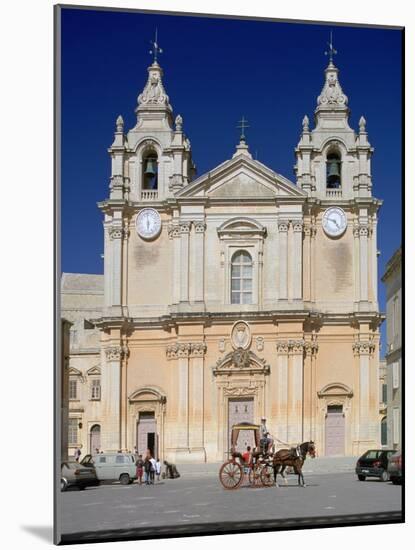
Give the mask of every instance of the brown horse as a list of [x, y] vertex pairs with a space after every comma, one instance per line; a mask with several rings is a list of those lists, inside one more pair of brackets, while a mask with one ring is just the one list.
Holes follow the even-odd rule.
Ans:
[[305, 487], [304, 477], [302, 471], [302, 467], [308, 453], [313, 459], [315, 456], [315, 446], [313, 441], [305, 442], [298, 447], [299, 457], [295, 449], [283, 449], [274, 454], [272, 462], [274, 473], [274, 482], [278, 488], [277, 478], [278, 472], [282, 477], [287, 485], [287, 480], [284, 475], [284, 471], [287, 466], [292, 466], [295, 472], [298, 476], [298, 485]]

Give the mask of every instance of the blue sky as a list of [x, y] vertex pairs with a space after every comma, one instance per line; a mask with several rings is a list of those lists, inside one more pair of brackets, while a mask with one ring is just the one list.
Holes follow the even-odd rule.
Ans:
[[[350, 125], [356, 129], [361, 115], [366, 118], [369, 139], [375, 150], [372, 163], [373, 194], [383, 200], [378, 228], [379, 276], [383, 274], [386, 263], [401, 242], [402, 170], [401, 156], [402, 116], [401, 31], [396, 29], [358, 28], [344, 26], [160, 15], [63, 8], [62, 13], [62, 131], [61, 198], [62, 272], [102, 273], [103, 232], [101, 214], [95, 204], [108, 196], [110, 162], [107, 149], [112, 142], [116, 116], [122, 114], [127, 129], [135, 124], [134, 107], [147, 79], [146, 69], [151, 62], [150, 43], [157, 26], [162, 53], [159, 60], [164, 70], [164, 83], [175, 113], [180, 113], [184, 120], [184, 129], [190, 140], [199, 175], [231, 157], [238, 139], [237, 122], [244, 114], [251, 126], [246, 133], [251, 152], [263, 163], [293, 181], [294, 149], [298, 142], [304, 113], [312, 120], [317, 98], [322, 88], [327, 58], [324, 54], [331, 29], [338, 54], [335, 58], [343, 91], [348, 95], [351, 112]], [[380, 307], [385, 310], [385, 291], [380, 282]]]

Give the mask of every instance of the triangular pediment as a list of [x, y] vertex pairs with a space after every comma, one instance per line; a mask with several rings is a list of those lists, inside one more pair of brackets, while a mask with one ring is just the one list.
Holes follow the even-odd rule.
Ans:
[[101, 375], [101, 370], [99, 366], [95, 366], [91, 368], [87, 371], [88, 376], [89, 375]]
[[261, 163], [244, 155], [237, 157], [223, 163], [213, 170], [204, 174], [176, 194], [176, 198], [206, 198], [222, 200], [239, 198], [272, 199], [279, 197], [291, 197], [306, 198], [306, 194], [293, 183], [281, 175], [276, 173]]

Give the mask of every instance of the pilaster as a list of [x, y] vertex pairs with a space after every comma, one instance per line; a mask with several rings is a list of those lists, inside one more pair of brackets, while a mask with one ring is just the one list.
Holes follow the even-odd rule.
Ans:
[[288, 300], [288, 238], [289, 220], [278, 220], [279, 242], [279, 300]]
[[371, 416], [370, 401], [370, 356], [374, 353], [375, 346], [372, 339], [364, 339], [360, 336], [353, 345], [353, 353], [358, 357], [359, 367], [359, 417], [358, 442], [359, 452], [366, 448], [368, 444], [372, 442], [370, 431]]
[[204, 302], [204, 271], [205, 267], [204, 248], [204, 242], [206, 226], [205, 221], [194, 221], [194, 248], [192, 272], [193, 278], [194, 298], [195, 302]]
[[191, 226], [191, 222], [185, 222], [181, 221], [179, 224], [180, 230], [180, 240], [181, 244], [180, 253], [180, 263], [181, 267], [180, 272], [180, 302], [189, 302], [189, 239]]
[[288, 341], [289, 349], [289, 370], [288, 393], [289, 397], [288, 414], [288, 443], [301, 443], [303, 435], [303, 382], [303, 366], [304, 340]]
[[303, 259], [302, 233], [303, 229], [303, 222], [300, 220], [296, 220], [292, 222], [293, 232], [293, 246], [291, 255], [294, 261], [292, 262], [293, 298], [295, 300], [301, 300], [303, 295], [302, 292]]
[[181, 263], [180, 254], [181, 250], [180, 231], [179, 225], [175, 224], [170, 224], [168, 227], [168, 233], [169, 239], [173, 240], [172, 247], [173, 245], [172, 262], [172, 304], [178, 304], [180, 300], [180, 275]]
[[276, 437], [283, 442], [288, 442], [288, 360], [289, 346], [287, 341], [277, 341], [277, 381], [278, 392], [277, 396], [278, 402], [278, 416], [277, 414], [278, 421], [278, 425]]
[[111, 344], [105, 348], [105, 367], [103, 371], [102, 398], [103, 417], [102, 428], [102, 439], [101, 446], [106, 451], [117, 451], [122, 448], [121, 419], [121, 375], [122, 361], [128, 354], [128, 347], [116, 344]]

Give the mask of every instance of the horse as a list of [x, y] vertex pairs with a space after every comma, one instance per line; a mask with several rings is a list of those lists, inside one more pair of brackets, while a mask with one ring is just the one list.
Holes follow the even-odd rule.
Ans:
[[305, 487], [304, 477], [302, 471], [302, 467], [306, 459], [308, 453], [313, 459], [315, 456], [315, 446], [313, 441], [303, 442], [299, 447], [299, 456], [295, 454], [295, 450], [289, 449], [283, 449], [277, 452], [273, 455], [272, 462], [274, 477], [274, 482], [278, 488], [277, 478], [278, 472], [282, 477], [287, 485], [287, 480], [284, 475], [284, 471], [287, 466], [292, 466], [295, 472], [298, 476], [298, 485]]

